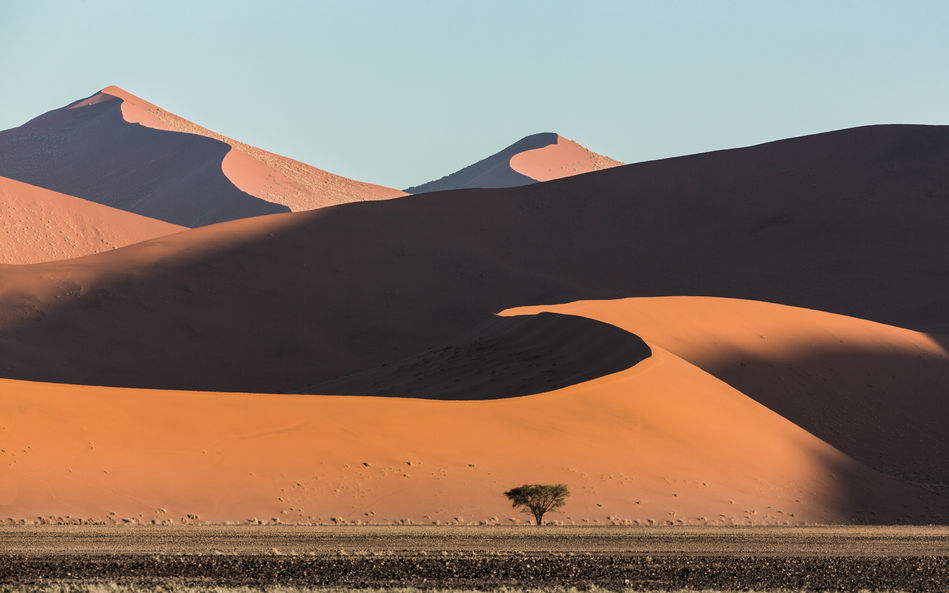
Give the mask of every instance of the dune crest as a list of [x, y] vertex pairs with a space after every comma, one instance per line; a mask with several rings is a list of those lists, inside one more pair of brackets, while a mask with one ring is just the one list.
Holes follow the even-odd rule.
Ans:
[[511, 157], [509, 164], [514, 171], [541, 182], [619, 166], [624, 163], [594, 152], [573, 141], [558, 135], [556, 143], [544, 147], [521, 152]]
[[[225, 156], [222, 165], [223, 172], [240, 190], [266, 201], [288, 206], [292, 211], [308, 210], [335, 204], [357, 201], [385, 199], [406, 195], [395, 189], [345, 178], [292, 159], [278, 155], [232, 139], [202, 127], [152, 104], [116, 86], [108, 86], [98, 93], [122, 99], [122, 114], [127, 121], [156, 129], [201, 135], [226, 143], [232, 148]], [[96, 101], [92, 97], [86, 101]]]
[[231, 148], [227, 144], [208, 137], [165, 131], [129, 123], [122, 115], [122, 100], [105, 92], [47, 112], [16, 128], [0, 131], [0, 175], [13, 179], [122, 210], [184, 226], [195, 227], [224, 221], [289, 211], [288, 207], [258, 198], [240, 190], [222, 173], [221, 163]]
[[902, 479], [949, 486], [949, 460], [932, 452], [949, 450], [949, 397], [945, 394], [949, 379], [949, 339], [842, 315], [763, 302], [707, 297], [659, 297], [577, 302], [562, 305], [518, 308], [504, 312], [513, 315], [555, 312], [592, 317], [635, 333], [651, 344], [657, 344], [724, 381], [813, 434], [869, 466]]
[[6, 178], [0, 176], [0, 264], [27, 264], [74, 258], [109, 250], [184, 230], [184, 227], [149, 218]]
[[551, 132], [545, 132], [527, 136], [496, 153], [462, 169], [439, 179], [405, 189], [407, 193], [415, 194], [459, 189], [516, 187], [616, 166], [623, 163], [595, 153], [576, 143]]

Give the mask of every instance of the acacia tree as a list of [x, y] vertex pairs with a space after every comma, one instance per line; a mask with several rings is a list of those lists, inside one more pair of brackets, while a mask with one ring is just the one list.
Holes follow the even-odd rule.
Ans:
[[519, 487], [514, 488], [504, 493], [512, 502], [512, 508], [522, 507], [523, 512], [533, 514], [537, 525], [542, 525], [542, 520], [545, 513], [564, 506], [566, 497], [570, 494], [566, 484], [551, 485], [547, 484], [525, 484]]

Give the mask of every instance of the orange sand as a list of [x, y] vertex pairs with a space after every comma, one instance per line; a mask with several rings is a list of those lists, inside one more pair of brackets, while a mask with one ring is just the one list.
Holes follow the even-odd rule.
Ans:
[[557, 136], [557, 143], [537, 149], [525, 151], [514, 155], [510, 160], [510, 167], [516, 172], [539, 181], [546, 181], [618, 166], [624, 163], [602, 155], [595, 153], [573, 141]]
[[25, 264], [73, 258], [116, 248], [184, 230], [183, 227], [120, 210], [0, 176], [0, 264]]
[[201, 135], [227, 143], [233, 148], [225, 157], [222, 164], [223, 173], [242, 191], [270, 202], [286, 205], [293, 211], [308, 210], [331, 205], [356, 201], [384, 199], [407, 195], [399, 190], [353, 180], [327, 172], [305, 164], [234, 140], [185, 120], [115, 86], [109, 86], [85, 102], [89, 104], [96, 102], [96, 97], [104, 94], [120, 98], [123, 102], [122, 113], [126, 121], [157, 129]]
[[[459, 402], [336, 396], [257, 395], [88, 387], [0, 379], [0, 518], [29, 519], [47, 515], [182, 522], [190, 514], [213, 522], [275, 519], [285, 522], [371, 521], [512, 522], [526, 519], [511, 510], [501, 492], [523, 482], [565, 482], [573, 492], [563, 513], [548, 516], [567, 523], [749, 524], [847, 521], [855, 516], [855, 487], [869, 509], [887, 509], [896, 497], [919, 515], [933, 502], [920, 491], [872, 471], [724, 383], [652, 342], [654, 356], [625, 371], [544, 394], [495, 401]], [[623, 303], [616, 301], [534, 309], [583, 309], [587, 315], [627, 326]]]

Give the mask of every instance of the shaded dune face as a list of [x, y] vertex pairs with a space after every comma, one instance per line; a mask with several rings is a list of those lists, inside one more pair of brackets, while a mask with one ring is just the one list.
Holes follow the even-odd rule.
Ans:
[[89, 98], [44, 114], [19, 127], [0, 132], [0, 175], [123, 210], [179, 225], [192, 227], [241, 218], [290, 211], [286, 206], [265, 201], [237, 189], [222, 171], [222, 161], [231, 148], [223, 142], [197, 135], [163, 131], [128, 123], [123, 117], [120, 99], [101, 93]]
[[134, 214], [6, 178], [0, 176], [0, 264], [24, 264], [72, 258], [104, 251], [180, 231], [186, 228]]
[[634, 165], [517, 188], [439, 193], [217, 225], [64, 264], [1, 270], [0, 376], [87, 384], [264, 392], [293, 391], [406, 358], [453, 340], [489, 321], [497, 311], [522, 304], [669, 294], [709, 294], [784, 303], [924, 330], [949, 322], [946, 310], [932, 306], [949, 293], [949, 203], [939, 191], [949, 176], [949, 133], [944, 127], [882, 126], [837, 132], [742, 149]]
[[914, 482], [949, 485], [949, 458], [936, 452], [949, 450], [949, 394], [949, 339], [840, 315], [761, 302], [701, 297], [661, 297], [577, 302], [563, 305], [515, 308], [503, 314], [521, 315], [547, 311], [592, 317], [638, 333], [650, 343], [667, 350], [725, 382], [844, 453], [878, 471]]
[[640, 338], [615, 326], [581, 317], [548, 313], [527, 316], [496, 318], [457, 339], [405, 359], [334, 380], [307, 387], [306, 392], [333, 395], [401, 396], [432, 399], [479, 400], [529, 395], [550, 391], [628, 369], [651, 355], [649, 348]]

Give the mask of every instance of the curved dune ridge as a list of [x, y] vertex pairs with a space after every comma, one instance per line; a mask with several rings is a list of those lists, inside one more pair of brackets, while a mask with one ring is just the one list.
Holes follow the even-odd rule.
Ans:
[[0, 131], [0, 175], [142, 215], [190, 227], [293, 210], [310, 209], [338, 203], [389, 198], [404, 194], [397, 190], [350, 180], [224, 137], [163, 110], [113, 85], [89, 97], [42, 115], [17, 128]]
[[399, 398], [251, 395], [88, 387], [0, 380], [0, 467], [6, 479], [0, 481], [0, 520], [73, 520], [78, 517], [117, 522], [239, 522], [254, 519], [270, 522], [465, 522], [508, 523], [526, 520], [511, 509], [502, 491], [525, 482], [565, 482], [573, 488], [566, 508], [547, 518], [573, 524], [790, 524], [821, 522], [931, 522], [947, 516], [946, 501], [923, 489], [871, 470], [714, 377], [653, 343], [653, 356], [627, 370], [543, 394], [492, 401], [446, 402]]
[[112, 249], [185, 230], [184, 227], [145, 217], [2, 177], [0, 177], [0, 264], [25, 264], [73, 258]]
[[405, 189], [408, 193], [415, 194], [458, 189], [515, 187], [617, 166], [623, 163], [593, 152], [554, 133], [547, 132], [530, 135], [488, 157], [440, 179]]
[[620, 166], [624, 163], [593, 152], [573, 141], [557, 135], [556, 143], [540, 148], [520, 152], [511, 157], [509, 162], [510, 168], [521, 174], [541, 182], [594, 171]]
[[240, 190], [269, 202], [286, 205], [292, 211], [308, 210], [341, 203], [392, 198], [406, 194], [395, 189], [349, 179], [232, 139], [202, 127], [152, 104], [116, 86], [108, 86], [97, 94], [116, 97], [122, 100], [122, 113], [126, 121], [156, 129], [200, 135], [224, 142], [231, 147], [222, 162], [222, 171]]
[[949, 354], [945, 338], [845, 316], [763, 302], [703, 297], [659, 297], [577, 302], [562, 305], [514, 308], [504, 314], [519, 315], [552, 312], [592, 317], [637, 333], [651, 344], [658, 345], [733, 386], [760, 403], [872, 468], [908, 480], [949, 485], [949, 459], [936, 451], [949, 451], [949, 396]]
[[549, 391], [629, 368], [650, 356], [650, 349], [638, 337], [617, 327], [587, 318], [549, 313], [515, 317], [497, 317], [459, 338], [404, 359], [307, 387], [306, 392], [323, 394], [408, 396], [431, 399], [476, 400], [529, 395]]
[[100, 93], [89, 98], [46, 113], [16, 128], [0, 131], [0, 175], [119, 209], [184, 226], [194, 227], [223, 221], [289, 211], [286, 206], [260, 199], [238, 189], [222, 172], [221, 164], [231, 146], [217, 140], [201, 136], [158, 130], [127, 122], [122, 115], [122, 101], [111, 95]]

